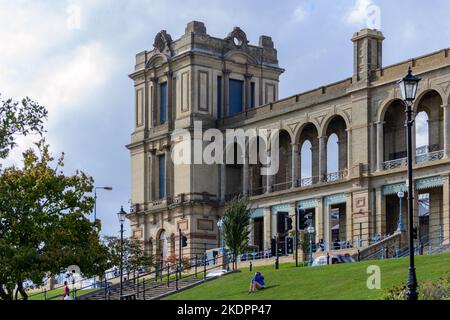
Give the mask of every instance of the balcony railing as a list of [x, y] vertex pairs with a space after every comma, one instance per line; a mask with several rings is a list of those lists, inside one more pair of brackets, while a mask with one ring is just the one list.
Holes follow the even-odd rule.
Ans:
[[385, 170], [389, 170], [405, 166], [407, 165], [407, 158], [400, 158], [402, 159], [397, 159], [384, 162], [383, 165], [383, 169]]
[[302, 178], [297, 180], [297, 187], [304, 187], [311, 186], [318, 183], [320, 181], [319, 177], [315, 176], [317, 177], [312, 177]]
[[432, 161], [439, 160], [443, 159], [444, 155], [444, 151], [442, 150], [438, 150], [440, 151], [436, 151], [423, 154], [416, 156], [416, 163], [423, 163]]
[[324, 178], [324, 182], [333, 182], [345, 179], [348, 175], [348, 171], [349, 170], [345, 169], [337, 172], [327, 174]]
[[274, 192], [279, 191], [281, 191], [289, 189], [292, 187], [292, 183], [291, 181], [287, 181], [285, 182], [284, 182], [273, 184], [272, 189]]

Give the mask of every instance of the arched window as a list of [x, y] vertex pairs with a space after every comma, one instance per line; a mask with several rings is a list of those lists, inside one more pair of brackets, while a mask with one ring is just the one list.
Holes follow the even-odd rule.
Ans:
[[330, 173], [334, 173], [339, 171], [339, 151], [338, 136], [334, 133], [328, 137], [327, 146], [327, 172]]
[[420, 154], [428, 152], [429, 140], [429, 126], [428, 119], [429, 121], [428, 114], [424, 111], [420, 111], [417, 115], [415, 119], [415, 123], [416, 145], [417, 153]]
[[305, 140], [301, 148], [301, 161], [300, 165], [301, 171], [301, 177], [304, 178], [312, 177], [312, 145], [310, 141], [309, 140]]

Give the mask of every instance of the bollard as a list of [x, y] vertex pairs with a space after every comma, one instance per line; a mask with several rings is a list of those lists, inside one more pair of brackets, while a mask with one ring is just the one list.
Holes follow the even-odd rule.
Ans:
[[197, 278], [197, 267], [198, 263], [197, 254], [195, 257], [195, 278]]
[[47, 300], [47, 291], [45, 287], [44, 290], [44, 300]]
[[249, 270], [251, 273], [252, 269], [252, 262], [250, 262], [249, 265]]
[[278, 255], [275, 259], [275, 269], [278, 270], [279, 268], [279, 262]]
[[360, 252], [359, 248], [357, 252], [357, 257], [359, 263], [361, 261]]
[[167, 287], [171, 286], [170, 285], [170, 266], [168, 262], [167, 267]]
[[329, 252], [327, 252], [327, 265], [331, 264], [330, 263], [330, 259]]
[[146, 281], [144, 278], [143, 285], [143, 300], [147, 300], [146, 299], [145, 291], [146, 293], [145, 289], [146, 291], [145, 286], [145, 281]]
[[179, 266], [177, 264], [176, 269], [177, 269], [176, 272], [176, 280], [175, 278], [176, 291], [178, 291], [178, 286], [179, 272], [178, 274], [179, 269], [178, 271]]

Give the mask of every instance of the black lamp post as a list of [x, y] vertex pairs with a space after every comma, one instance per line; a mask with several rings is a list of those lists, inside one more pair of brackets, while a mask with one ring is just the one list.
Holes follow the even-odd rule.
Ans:
[[124, 211], [123, 206], [121, 206], [121, 210], [117, 214], [121, 226], [120, 233], [121, 234], [120, 241], [120, 299], [122, 299], [123, 293], [123, 231], [124, 233], [123, 224], [124, 224], [127, 213]]
[[408, 290], [406, 296], [407, 300], [418, 300], [417, 283], [414, 262], [414, 239], [413, 235], [414, 231], [413, 220], [413, 187], [412, 166], [412, 162], [414, 154], [412, 143], [412, 128], [414, 121], [412, 117], [412, 104], [415, 99], [420, 78], [414, 76], [412, 73], [411, 67], [409, 67], [407, 75], [398, 82], [405, 105], [407, 118], [406, 122], [407, 128], [407, 162], [408, 176], [407, 180], [408, 184], [408, 215], [409, 245], [409, 269], [407, 286]]

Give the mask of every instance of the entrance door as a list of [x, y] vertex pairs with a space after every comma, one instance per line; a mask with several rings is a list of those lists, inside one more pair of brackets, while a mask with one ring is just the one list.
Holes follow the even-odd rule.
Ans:
[[254, 237], [253, 241], [254, 245], [258, 246], [258, 251], [262, 251], [264, 248], [264, 239], [263, 235], [264, 229], [264, 219], [261, 217], [254, 219]]

